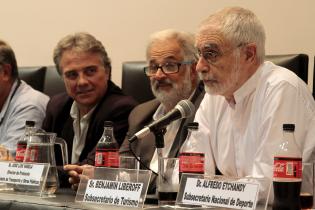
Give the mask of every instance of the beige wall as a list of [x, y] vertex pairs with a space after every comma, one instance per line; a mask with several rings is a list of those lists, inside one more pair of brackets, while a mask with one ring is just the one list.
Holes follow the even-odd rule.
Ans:
[[307, 53], [310, 57], [309, 81], [312, 85], [313, 67], [313, 60], [315, 53], [315, 0], [187, 0], [49, 0], [0, 0], [0, 38], [9, 42], [15, 50], [20, 66], [43, 65], [52, 65], [52, 50], [59, 39], [69, 33], [80, 31], [90, 32], [103, 42], [109, 53], [113, 64], [113, 80], [119, 85], [121, 81], [121, 65], [123, 61], [138, 60], [144, 60], [145, 45], [149, 34], [161, 29], [172, 28], [194, 32], [200, 21], [214, 11], [226, 6], [238, 5], [251, 9], [256, 13], [265, 26], [267, 34], [266, 50], [267, 54]]

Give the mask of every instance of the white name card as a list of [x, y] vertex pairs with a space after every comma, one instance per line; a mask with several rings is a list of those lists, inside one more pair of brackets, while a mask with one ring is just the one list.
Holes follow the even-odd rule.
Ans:
[[229, 208], [238, 209], [247, 209], [251, 210], [255, 209], [259, 190], [259, 183], [246, 183], [237, 181], [213, 180], [193, 178], [188, 178], [183, 193], [182, 202], [187, 204], [200, 205], [213, 206]]
[[45, 164], [31, 164], [27, 163], [11, 162], [0, 162], [0, 182], [5, 183], [15, 184], [19, 184], [35, 186], [39, 186], [40, 184], [41, 177], [44, 169]]
[[134, 207], [138, 207], [141, 193], [143, 185], [143, 183], [124, 182], [105, 180], [93, 179], [89, 179], [86, 190], [84, 195], [83, 202], [95, 203], [112, 205], [121, 206]]

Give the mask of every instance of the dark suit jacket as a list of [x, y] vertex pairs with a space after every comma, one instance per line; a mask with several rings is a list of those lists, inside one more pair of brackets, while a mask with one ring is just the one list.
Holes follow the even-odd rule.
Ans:
[[[129, 123], [129, 129], [126, 138], [123, 143], [120, 149], [120, 155], [133, 155], [130, 151], [130, 145], [128, 139], [130, 137], [134, 134], [152, 121], [152, 117], [155, 112], [160, 104], [158, 100], [155, 99], [150, 101], [143, 103], [134, 108], [130, 114], [128, 121]], [[140, 157], [141, 161], [148, 167], [150, 166], [150, 163], [156, 149], [155, 144], [155, 137], [151, 132], [150, 134], [139, 140], [134, 141], [131, 145], [132, 150], [134, 151], [136, 155]], [[180, 148], [186, 138], [187, 134], [187, 130], [183, 128], [189, 123], [194, 121], [195, 112], [191, 117], [184, 119], [181, 123], [177, 134], [175, 138], [168, 157], [177, 157]], [[203, 97], [205, 93], [204, 90], [203, 83], [200, 83], [196, 89], [191, 99], [195, 106], [196, 110], [197, 110]], [[151, 185], [148, 193], [153, 193], [155, 187]], [[156, 178], [152, 177], [151, 182]]]
[[[129, 114], [136, 104], [135, 100], [131, 97], [123, 94], [120, 88], [116, 86], [113, 82], [109, 81], [108, 84], [108, 88], [106, 93], [97, 106], [92, 114], [86, 138], [86, 142], [82, 152], [79, 158], [79, 164], [87, 163], [88, 164], [94, 165], [94, 148], [102, 135], [104, 127], [104, 121], [113, 121], [114, 125], [114, 135], [120, 146], [128, 129], [128, 121], [127, 121]], [[46, 115], [42, 126], [45, 131], [57, 133], [57, 136], [63, 138], [67, 143], [69, 157], [68, 160], [71, 160], [74, 133], [73, 128], [73, 121], [70, 115], [70, 111], [73, 101], [65, 92], [52, 97], [47, 106]], [[61, 165], [59, 161], [57, 161], [57, 165]], [[57, 153], [56, 156], [60, 156]]]

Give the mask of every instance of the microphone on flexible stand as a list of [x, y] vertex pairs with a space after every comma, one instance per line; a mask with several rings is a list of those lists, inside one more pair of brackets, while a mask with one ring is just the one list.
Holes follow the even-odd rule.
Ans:
[[[163, 153], [162, 148], [164, 148], [164, 141], [165, 127], [172, 122], [178, 119], [187, 118], [191, 116], [194, 112], [195, 111], [195, 107], [193, 103], [191, 101], [187, 100], [181, 100], [173, 109], [161, 118], [157, 120], [146, 126], [142, 129], [136, 133], [130, 138], [128, 139], [130, 143], [129, 145], [131, 149], [131, 143], [138, 139], [140, 139], [144, 137], [150, 133], [151, 132], [153, 132], [155, 136], [156, 145], [158, 158], [158, 169], [160, 170], [161, 166], [161, 158], [163, 157]], [[158, 174], [160, 174], [160, 171], [159, 172]]]
[[191, 101], [187, 100], [181, 100], [174, 108], [165, 115], [159, 119], [155, 121], [154, 121], [136, 133], [130, 138], [128, 139], [130, 143], [134, 142], [135, 140], [143, 138], [151, 132], [157, 132], [162, 129], [163, 129], [169, 124], [174, 121], [178, 119], [187, 118], [189, 117], [193, 114], [195, 110], [195, 106], [194, 105]]

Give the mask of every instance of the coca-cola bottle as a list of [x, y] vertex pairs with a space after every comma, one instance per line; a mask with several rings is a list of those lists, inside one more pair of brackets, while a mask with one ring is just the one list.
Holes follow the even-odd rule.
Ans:
[[188, 133], [186, 139], [179, 152], [179, 169], [180, 179], [183, 172], [184, 173], [191, 173], [204, 174], [204, 160], [205, 154], [198, 149], [200, 143], [197, 138], [190, 138], [193, 132], [197, 131], [199, 126], [197, 122], [192, 122], [194, 123], [190, 123], [187, 125]]
[[119, 146], [114, 136], [113, 131], [113, 123], [110, 121], [105, 121], [104, 124], [104, 130], [102, 136], [99, 141], [96, 147], [95, 162], [95, 166], [98, 167], [107, 167], [118, 168], [119, 166]]
[[273, 206], [273, 210], [296, 210], [300, 209], [300, 192], [302, 177], [302, 158], [301, 152], [295, 141], [294, 132], [295, 128], [295, 124], [283, 124], [283, 140], [279, 147], [278, 151], [274, 157], [273, 179], [274, 199]]
[[27, 147], [27, 143], [31, 133], [34, 130], [35, 126], [35, 121], [26, 121], [25, 124], [25, 130], [24, 134], [17, 143], [16, 152], [15, 161], [19, 162], [23, 162], [25, 154], [26, 149]]

